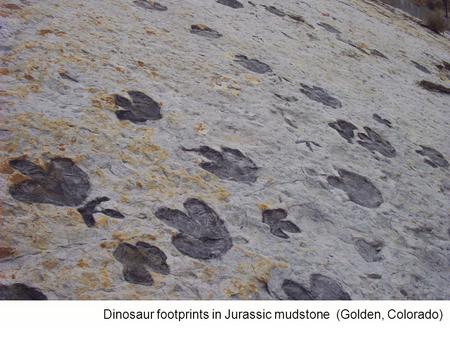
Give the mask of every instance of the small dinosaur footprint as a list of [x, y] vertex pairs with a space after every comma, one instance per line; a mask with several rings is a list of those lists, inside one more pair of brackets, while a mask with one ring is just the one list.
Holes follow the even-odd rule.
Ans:
[[205, 260], [214, 258], [218, 258], [225, 254], [233, 245], [231, 237], [227, 229], [217, 213], [204, 202], [197, 199], [191, 198], [185, 201], [183, 205], [187, 212], [187, 214], [177, 209], [161, 208], [154, 213], [156, 217], [168, 225], [180, 231], [179, 233], [172, 238], [172, 242], [177, 249], [182, 253], [193, 258], [201, 259]]
[[315, 86], [311, 87], [305, 84], [301, 84], [302, 87], [303, 88], [299, 90], [311, 100], [322, 103], [323, 105], [331, 107], [335, 109], [340, 108], [342, 107], [342, 103], [336, 98], [332, 96], [326, 91], [323, 88]]
[[243, 8], [243, 4], [236, 0], [217, 0], [217, 3], [230, 7], [235, 9], [242, 8]]
[[87, 198], [90, 187], [90, 183], [88, 175], [75, 164], [71, 159], [65, 158], [53, 158], [45, 169], [27, 160], [20, 159], [9, 161], [11, 167], [19, 171], [30, 178], [9, 188], [9, 192], [13, 198], [23, 202], [32, 203], [41, 203], [52, 204], [60, 206], [76, 206], [80, 204]]
[[362, 133], [358, 133], [359, 140], [358, 143], [365, 148], [373, 152], [378, 152], [385, 157], [392, 158], [396, 156], [396, 151], [394, 147], [388, 141], [384, 139], [377, 133], [369, 127], [364, 127], [366, 134]]
[[128, 91], [131, 101], [123, 96], [117, 95], [114, 96], [116, 105], [123, 108], [115, 112], [119, 120], [128, 120], [134, 123], [139, 123], [145, 122], [149, 120], [158, 120], [162, 118], [160, 104], [155, 101], [144, 93], [137, 91]]
[[132, 2], [139, 7], [146, 9], [161, 11], [165, 11], [167, 10], [167, 6], [162, 5], [155, 1], [151, 0], [137, 0]]
[[261, 74], [264, 74], [272, 71], [271, 67], [268, 65], [256, 59], [249, 59], [247, 56], [243, 55], [236, 55], [234, 61], [236, 62], [245, 68], [253, 72]]
[[82, 216], [84, 221], [88, 227], [93, 227], [96, 223], [95, 219], [93, 215], [96, 213], [102, 213], [107, 216], [115, 218], [123, 219], [125, 216], [118, 211], [111, 209], [104, 209], [98, 210], [97, 208], [101, 203], [111, 200], [107, 197], [99, 197], [89, 202], [84, 206], [77, 209], [77, 210]]
[[283, 209], [274, 209], [270, 210], [263, 210], [263, 217], [262, 221], [270, 226], [270, 232], [274, 235], [281, 238], [287, 239], [289, 237], [284, 231], [292, 233], [300, 233], [301, 231], [299, 227], [290, 221], [284, 220], [288, 215], [287, 211]]
[[244, 155], [239, 150], [226, 147], [222, 147], [222, 152], [213, 149], [207, 146], [202, 146], [198, 148], [194, 149], [181, 148], [185, 151], [198, 153], [212, 162], [201, 162], [200, 167], [212, 173], [220, 178], [239, 182], [254, 183], [257, 179], [257, 172], [258, 168], [252, 160]]
[[326, 276], [319, 274], [312, 274], [310, 277], [310, 291], [302, 285], [294, 281], [287, 279], [283, 281], [282, 288], [283, 290], [290, 300], [350, 300], [351, 298], [349, 294], [345, 292], [340, 284], [334, 280]]
[[123, 274], [126, 281], [134, 284], [138, 284], [150, 286], [153, 285], [153, 279], [147, 268], [147, 267], [156, 272], [162, 274], [167, 275], [170, 273], [170, 269], [167, 263], [167, 257], [162, 250], [157, 247], [144, 242], [138, 242], [134, 245], [127, 243], [120, 243], [113, 253], [114, 258], [123, 265]]
[[37, 289], [26, 285], [21, 283], [15, 283], [10, 285], [4, 285], [0, 284], [0, 300], [47, 300], [47, 296]]
[[425, 146], [421, 145], [422, 150], [416, 150], [417, 153], [425, 157], [428, 157], [423, 161], [428, 164], [434, 168], [440, 167], [444, 168], [448, 168], [449, 167], [449, 163], [445, 158], [442, 153], [430, 147]]
[[338, 189], [345, 191], [351, 201], [359, 205], [369, 208], [378, 208], [384, 201], [381, 192], [376, 187], [376, 186], [365, 177], [343, 169], [339, 169], [338, 173], [340, 177], [334, 176], [330, 176], [326, 179], [330, 185]]
[[339, 133], [339, 135], [346, 139], [349, 143], [352, 143], [352, 139], [353, 139], [355, 134], [354, 131], [358, 129], [355, 125], [350, 122], [343, 120], [338, 120], [335, 122], [329, 123], [328, 125]]

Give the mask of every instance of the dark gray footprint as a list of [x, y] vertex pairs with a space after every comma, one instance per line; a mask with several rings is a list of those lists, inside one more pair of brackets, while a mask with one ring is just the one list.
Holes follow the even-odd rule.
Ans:
[[0, 300], [47, 300], [47, 296], [37, 289], [26, 285], [21, 283], [14, 283], [16, 284], [6, 285], [0, 284]]
[[112, 255], [123, 265], [123, 274], [126, 281], [130, 283], [151, 286], [153, 283], [153, 279], [150, 273], [147, 269], [148, 268], [158, 273], [166, 275], [170, 274], [170, 269], [167, 263], [167, 257], [162, 250], [157, 247], [144, 242], [138, 242], [134, 245], [127, 243], [120, 243]]
[[127, 91], [132, 101], [122, 96], [118, 95], [114, 95], [116, 105], [123, 109], [116, 111], [117, 117], [121, 120], [128, 120], [134, 123], [140, 123], [145, 122], [151, 120], [158, 120], [162, 118], [160, 104], [155, 101], [144, 93], [137, 91]]
[[198, 153], [212, 162], [201, 162], [200, 167], [212, 173], [220, 178], [239, 182], [254, 183], [257, 179], [257, 172], [258, 168], [252, 160], [244, 155], [239, 150], [226, 147], [221, 147], [222, 151], [220, 152], [207, 146], [202, 146], [195, 149], [189, 149], [183, 148], [184, 151], [189, 151]]
[[332, 128], [336, 130], [339, 134], [341, 136], [345, 139], [350, 143], [352, 143], [352, 139], [353, 139], [355, 135], [354, 130], [357, 130], [357, 127], [353, 124], [344, 120], [338, 120], [334, 122], [327, 124]]
[[284, 219], [288, 216], [287, 210], [282, 209], [274, 209], [270, 210], [263, 210], [263, 216], [262, 221], [270, 226], [270, 232], [274, 235], [281, 238], [287, 239], [289, 237], [284, 231], [292, 233], [300, 233], [301, 231], [297, 225], [292, 222]]
[[361, 139], [358, 142], [360, 145], [373, 152], [378, 152], [385, 157], [392, 158], [396, 156], [396, 151], [394, 147], [388, 141], [384, 139], [377, 133], [369, 127], [364, 127], [366, 134], [362, 133], [358, 133], [358, 137]]
[[271, 13], [280, 17], [283, 17], [287, 15], [282, 11], [274, 6], [270, 6], [262, 5], [265, 9]]
[[392, 128], [392, 122], [386, 119], [381, 117], [381, 116], [377, 114], [373, 114], [372, 116], [374, 120], [381, 124], [382, 124], [390, 128]]
[[268, 65], [256, 59], [249, 59], [247, 56], [243, 55], [236, 55], [234, 61], [241, 65], [245, 68], [253, 72], [261, 74], [264, 74], [272, 71], [271, 67]]
[[376, 187], [368, 178], [346, 170], [344, 169], [339, 169], [338, 173], [340, 177], [334, 176], [329, 176], [327, 180], [329, 184], [338, 189], [345, 191], [351, 201], [359, 205], [369, 208], [378, 208], [384, 201], [381, 192]]
[[243, 8], [243, 4], [236, 0], [217, 0], [217, 3], [230, 7], [235, 9], [242, 8]]
[[125, 217], [119, 211], [111, 209], [100, 209], [96, 208], [102, 203], [111, 200], [107, 197], [99, 197], [89, 202], [84, 206], [77, 209], [77, 210], [81, 215], [85, 223], [89, 227], [93, 227], [96, 223], [94, 216], [94, 214], [98, 213], [102, 213], [107, 216], [114, 218], [122, 219]]
[[282, 288], [284, 292], [290, 300], [352, 300], [349, 294], [345, 292], [340, 284], [334, 280], [326, 276], [319, 274], [312, 274], [310, 277], [310, 286], [309, 290], [301, 284], [288, 279], [283, 281]]
[[209, 38], [218, 38], [222, 37], [222, 34], [221, 34], [215, 30], [212, 29], [204, 25], [200, 24], [196, 24], [191, 26], [191, 30], [190, 32], [194, 34]]
[[71, 159], [65, 158], [53, 158], [45, 169], [27, 160], [13, 160], [9, 162], [10, 166], [30, 178], [9, 188], [9, 192], [13, 198], [23, 202], [32, 203], [43, 203], [52, 204], [60, 206], [76, 206], [80, 204], [87, 198], [90, 187], [90, 183], [88, 175], [75, 164]]
[[158, 3], [158, 2], [151, 0], [137, 0], [133, 2], [133, 3], [139, 7], [146, 9], [153, 10], [162, 11], [166, 11], [167, 9], [167, 7]]
[[416, 150], [417, 153], [425, 157], [428, 157], [423, 161], [426, 163], [435, 168], [440, 167], [444, 168], [448, 168], [449, 167], [449, 163], [445, 158], [442, 153], [430, 147], [425, 146], [421, 145], [422, 149], [418, 150]]
[[177, 249], [183, 254], [193, 258], [206, 260], [221, 257], [233, 246], [231, 237], [227, 229], [217, 213], [204, 202], [197, 199], [192, 198], [185, 201], [183, 205], [187, 212], [187, 214], [177, 209], [161, 208], [154, 213], [156, 217], [168, 225], [180, 231], [177, 235], [172, 238], [172, 242]]
[[322, 103], [323, 105], [331, 107], [336, 109], [342, 107], [342, 103], [336, 98], [332, 96], [328, 93], [322, 88], [315, 86], [311, 87], [305, 84], [301, 84], [302, 87], [303, 88], [299, 90], [304, 94], [310, 99], [314, 101]]

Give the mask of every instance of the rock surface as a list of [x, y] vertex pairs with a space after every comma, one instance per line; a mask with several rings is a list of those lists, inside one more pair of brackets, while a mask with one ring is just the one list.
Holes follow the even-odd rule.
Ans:
[[[449, 85], [449, 37], [434, 34], [403, 13], [379, 2], [364, 0], [267, 1], [163, 0], [156, 2], [125, 0], [85, 1], [15, 0], [0, 6], [1, 211], [0, 262], [1, 298], [81, 299], [450, 299], [450, 203], [449, 174], [450, 144]], [[186, 224], [167, 220], [161, 209], [187, 218]], [[429, 90], [419, 83], [438, 85]]]

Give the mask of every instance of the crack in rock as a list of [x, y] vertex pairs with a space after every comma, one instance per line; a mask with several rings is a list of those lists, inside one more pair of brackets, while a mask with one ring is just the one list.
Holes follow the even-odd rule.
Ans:
[[366, 134], [362, 133], [358, 133], [359, 140], [358, 143], [365, 148], [373, 152], [377, 152], [386, 157], [391, 158], [396, 157], [396, 151], [394, 147], [388, 141], [384, 139], [377, 133], [368, 127], [364, 127]]
[[446, 87], [442, 85], [433, 83], [429, 81], [423, 80], [419, 82], [419, 86], [429, 91], [434, 92], [446, 94], [450, 94], [450, 88]]
[[351, 300], [350, 296], [342, 287], [338, 282], [326, 276], [319, 274], [312, 274], [310, 277], [310, 288], [309, 290], [302, 285], [294, 281], [287, 279], [284, 280], [282, 284], [282, 288], [284, 292], [290, 300]]
[[338, 173], [340, 177], [334, 176], [328, 176], [327, 180], [330, 185], [347, 193], [349, 200], [359, 205], [369, 208], [378, 208], [384, 201], [381, 193], [369, 179], [363, 176], [344, 169], [339, 169]]
[[319, 25], [317, 26], [319, 26], [323, 28], [329, 32], [335, 34], [341, 34], [341, 32], [337, 29], [330, 25], [326, 23], [321, 22], [317, 24]]
[[33, 287], [30, 287], [24, 284], [20, 283], [15, 283], [10, 285], [6, 285], [0, 284], [0, 300], [47, 300], [47, 296], [37, 289]]
[[190, 198], [184, 202], [183, 206], [187, 212], [187, 214], [177, 209], [161, 208], [154, 213], [156, 217], [168, 225], [180, 231], [179, 233], [172, 238], [172, 242], [177, 249], [183, 254], [193, 258], [205, 260], [222, 257], [233, 246], [232, 239], [223, 221], [215, 211], [204, 202], [198, 199]]
[[300, 229], [297, 225], [292, 222], [284, 219], [288, 216], [287, 210], [282, 209], [274, 209], [270, 210], [264, 210], [262, 215], [262, 219], [263, 223], [270, 225], [270, 232], [274, 235], [281, 238], [286, 239], [290, 237], [283, 231], [293, 233], [301, 233]]
[[245, 68], [253, 72], [260, 74], [264, 74], [272, 71], [271, 67], [268, 65], [256, 59], [250, 59], [246, 56], [244, 55], [236, 55], [234, 61], [241, 65]]
[[157, 247], [141, 241], [134, 245], [127, 243], [120, 243], [113, 253], [114, 258], [123, 265], [123, 275], [126, 281], [130, 283], [150, 286], [153, 285], [153, 279], [147, 268], [147, 267], [153, 271], [167, 276], [170, 272], [170, 269], [167, 263], [167, 257], [164, 252]]
[[428, 157], [423, 161], [426, 163], [435, 168], [440, 167], [444, 168], [448, 168], [449, 167], [449, 163], [445, 158], [443, 154], [433, 148], [421, 145], [422, 149], [418, 150], [415, 152], [425, 157]]
[[90, 183], [88, 175], [75, 164], [71, 159], [65, 158], [55, 158], [50, 161], [47, 170], [27, 160], [19, 159], [9, 161], [11, 167], [19, 171], [30, 178], [9, 188], [9, 192], [13, 198], [22, 202], [31, 203], [40, 203], [53, 204], [59, 206], [76, 206], [80, 204], [87, 198], [90, 187]]
[[236, 0], [217, 0], [217, 3], [230, 7], [236, 9], [245, 7], [243, 5], [243, 4]]
[[411, 59], [411, 63], [419, 70], [427, 74], [431, 74], [431, 72], [424, 66], [412, 60]]
[[151, 120], [158, 120], [162, 118], [160, 104], [155, 101], [151, 98], [145, 94], [139, 91], [127, 91], [132, 101], [122, 96], [118, 95], [114, 95], [116, 105], [123, 109], [121, 109], [115, 112], [119, 120], [128, 120], [134, 123], [140, 123], [145, 122]]
[[252, 183], [256, 182], [257, 178], [257, 172], [258, 168], [252, 160], [243, 154], [239, 150], [226, 147], [221, 147], [221, 152], [213, 149], [207, 146], [202, 146], [196, 149], [192, 149], [182, 148], [184, 151], [195, 152], [206, 158], [212, 162], [201, 162], [200, 167], [212, 173], [222, 179], [230, 180], [239, 182]]
[[281, 10], [275, 7], [276, 6], [272, 6], [260, 5], [263, 7], [268, 11], [273, 14], [277, 16], [282, 17], [286, 16], [286, 13], [285, 13]]
[[299, 90], [304, 94], [310, 99], [314, 101], [319, 102], [327, 106], [331, 107], [335, 109], [343, 107], [342, 106], [342, 104], [337, 98], [333, 97], [329, 94], [322, 88], [315, 86], [311, 87], [305, 84], [301, 84], [302, 87], [303, 88]]
[[222, 37], [222, 34], [221, 34], [215, 30], [212, 29], [205, 25], [201, 24], [196, 24], [191, 26], [191, 33], [205, 37], [212, 38], [218, 38]]

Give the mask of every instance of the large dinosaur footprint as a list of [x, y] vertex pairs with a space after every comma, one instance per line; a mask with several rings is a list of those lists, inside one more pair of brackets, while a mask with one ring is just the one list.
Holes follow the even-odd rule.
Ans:
[[340, 189], [346, 192], [350, 200], [355, 203], [368, 208], [378, 208], [384, 201], [381, 192], [376, 187], [368, 178], [340, 168], [338, 171], [340, 177], [334, 176], [329, 176], [327, 179], [329, 184], [338, 189]]
[[284, 231], [292, 233], [300, 233], [301, 231], [297, 225], [290, 221], [284, 220], [289, 214], [283, 209], [274, 209], [270, 210], [263, 210], [263, 222], [270, 226], [270, 232], [274, 235], [278, 237], [287, 239], [289, 237]]
[[310, 277], [310, 288], [309, 290], [301, 284], [291, 280], [284, 280], [282, 287], [283, 290], [290, 300], [350, 300], [351, 298], [349, 294], [345, 292], [340, 284], [334, 280], [326, 276], [319, 274], [312, 274]]
[[257, 172], [258, 168], [252, 160], [244, 155], [239, 150], [226, 147], [222, 147], [222, 152], [213, 149], [207, 146], [201, 146], [200, 148], [194, 149], [189, 149], [183, 148], [184, 151], [189, 151], [198, 153], [212, 162], [204, 162], [200, 163], [200, 167], [212, 173], [222, 179], [232, 180], [240, 182], [253, 183], [257, 180]]
[[134, 245], [127, 243], [120, 243], [112, 255], [123, 265], [123, 273], [125, 280], [131, 283], [151, 286], [153, 283], [153, 279], [147, 268], [147, 267], [158, 273], [166, 275], [170, 273], [170, 269], [167, 263], [166, 264], [167, 257], [162, 250], [157, 247], [144, 242], [138, 242]]
[[177, 249], [182, 253], [191, 257], [204, 260], [221, 257], [224, 254], [232, 247], [232, 239], [224, 223], [213, 209], [208, 206], [205, 202], [192, 198], [185, 201], [183, 205], [187, 212], [187, 214], [177, 209], [161, 208], [154, 213], [156, 217], [168, 225], [180, 231], [180, 232], [172, 238], [172, 242]]
[[16, 283], [9, 285], [4, 285], [0, 284], [0, 300], [47, 300], [47, 296], [37, 289], [26, 285], [21, 283]]
[[12, 197], [20, 201], [30, 203], [43, 203], [52, 204], [60, 206], [76, 206], [80, 204], [87, 198], [90, 187], [90, 183], [88, 175], [76, 165], [71, 159], [65, 158], [56, 158], [51, 160], [46, 169], [43, 168], [29, 161], [20, 159], [9, 161], [11, 167], [31, 178], [14, 185], [9, 190]]
[[384, 156], [390, 158], [396, 157], [396, 151], [394, 147], [388, 141], [384, 139], [377, 133], [369, 127], [364, 127], [366, 134], [362, 133], [358, 133], [358, 137], [361, 139], [358, 142], [360, 145], [373, 152], [378, 152]]
[[131, 101], [123, 96], [117, 95], [114, 96], [116, 105], [122, 108], [116, 112], [117, 117], [121, 120], [128, 120], [134, 123], [140, 123], [145, 122], [149, 120], [158, 120], [162, 118], [160, 104], [155, 101], [150, 97], [143, 93], [138, 91], [128, 91]]

